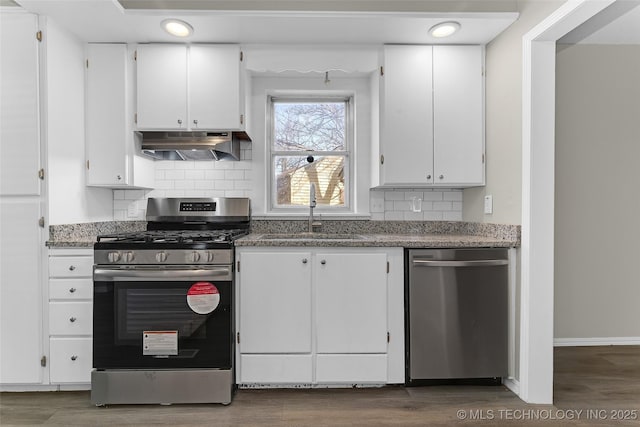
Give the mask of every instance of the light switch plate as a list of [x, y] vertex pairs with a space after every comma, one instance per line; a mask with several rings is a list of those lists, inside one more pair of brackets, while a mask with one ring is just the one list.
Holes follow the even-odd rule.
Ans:
[[493, 202], [492, 195], [486, 195], [484, 198], [484, 213], [487, 214], [492, 214], [493, 212]]

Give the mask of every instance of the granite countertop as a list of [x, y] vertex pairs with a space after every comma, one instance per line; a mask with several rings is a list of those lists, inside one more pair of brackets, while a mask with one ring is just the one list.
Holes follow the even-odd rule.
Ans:
[[47, 247], [52, 248], [92, 248], [96, 242], [98, 235], [115, 234], [142, 231], [146, 229], [146, 221], [106, 221], [104, 222], [99, 222], [72, 224], [54, 225], [49, 227], [49, 239], [47, 242]]
[[401, 234], [370, 234], [338, 235], [334, 238], [329, 234], [318, 233], [317, 238], [305, 232], [299, 236], [289, 234], [262, 234], [254, 233], [239, 239], [235, 241], [236, 246], [260, 246], [283, 247], [305, 246], [326, 247], [391, 247], [420, 248], [427, 247], [431, 248], [458, 247], [515, 247], [519, 245], [518, 241], [485, 236], [452, 234], [429, 234], [423, 235]]
[[[262, 246], [285, 247], [290, 246], [343, 247], [404, 247], [409, 248], [434, 247], [520, 247], [520, 226], [514, 225], [477, 223], [454, 221], [411, 221], [323, 220], [321, 233], [305, 233], [309, 223], [305, 220], [251, 220], [251, 234], [235, 241], [236, 246]], [[110, 221], [100, 222], [49, 226], [50, 236], [47, 246], [51, 248], [92, 248], [98, 235], [138, 232], [146, 229], [146, 221]]]

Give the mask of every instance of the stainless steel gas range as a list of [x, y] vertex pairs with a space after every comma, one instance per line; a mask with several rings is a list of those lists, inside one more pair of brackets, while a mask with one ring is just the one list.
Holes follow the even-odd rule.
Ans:
[[99, 236], [94, 246], [94, 294], [93, 361], [91, 401], [96, 405], [115, 404], [230, 403], [235, 386], [233, 364], [234, 338], [234, 261], [233, 240], [249, 232], [250, 202], [245, 198], [150, 198], [147, 209], [147, 232]]

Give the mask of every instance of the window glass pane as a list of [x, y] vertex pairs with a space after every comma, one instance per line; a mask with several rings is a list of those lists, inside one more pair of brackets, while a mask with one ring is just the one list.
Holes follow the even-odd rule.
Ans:
[[325, 151], [346, 151], [345, 130], [345, 102], [274, 102], [274, 137], [273, 146], [276, 151], [295, 151], [302, 150]]
[[316, 187], [316, 198], [318, 206], [332, 206], [336, 207], [345, 206], [345, 189], [344, 174], [345, 156], [314, 156], [314, 163], [308, 163], [306, 154], [305, 156], [275, 156], [274, 161], [276, 188], [276, 206], [308, 206], [310, 199], [310, 184], [314, 183]]

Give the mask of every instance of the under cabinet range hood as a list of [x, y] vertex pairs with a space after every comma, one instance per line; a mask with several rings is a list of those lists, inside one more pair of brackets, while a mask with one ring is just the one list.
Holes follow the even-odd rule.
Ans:
[[149, 132], [140, 132], [142, 136], [141, 149], [142, 154], [158, 160], [240, 160], [240, 140], [252, 141], [245, 132], [216, 132], [194, 131], [187, 132], [175, 131], [151, 131]]

